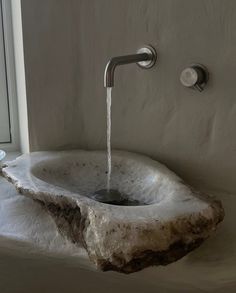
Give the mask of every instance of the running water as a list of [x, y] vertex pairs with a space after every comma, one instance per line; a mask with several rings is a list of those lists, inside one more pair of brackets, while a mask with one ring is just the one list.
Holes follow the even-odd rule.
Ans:
[[110, 191], [110, 187], [111, 171], [111, 98], [112, 88], [110, 87], [111, 88], [107, 88], [107, 165], [108, 169], [107, 178], [107, 193], [111, 192]]
[[107, 96], [106, 100], [107, 104], [107, 185], [106, 189], [102, 189], [94, 192], [93, 196], [92, 194], [92, 199], [106, 204], [115, 205], [131, 206], [146, 205], [144, 202], [143, 204], [138, 201], [133, 199], [129, 199], [129, 198], [126, 194], [122, 193], [117, 190], [111, 189], [110, 184], [112, 167], [111, 169], [111, 159], [112, 161], [111, 154], [111, 112], [112, 96], [111, 98], [112, 91], [112, 87], [108, 87], [107, 90]]

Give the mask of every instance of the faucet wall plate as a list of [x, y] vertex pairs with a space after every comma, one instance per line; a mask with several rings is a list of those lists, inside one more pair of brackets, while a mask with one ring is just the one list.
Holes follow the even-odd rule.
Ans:
[[146, 46], [140, 49], [139, 49], [137, 53], [135, 54], [121, 56], [117, 56], [110, 59], [107, 64], [105, 69], [104, 76], [104, 87], [106, 88], [110, 87], [114, 87], [114, 76], [116, 67], [122, 65], [128, 64], [135, 63], [141, 67], [146, 69], [150, 68], [155, 64], [157, 57], [157, 56], [156, 52], [154, 48], [150, 46]]
[[156, 62], [157, 58], [157, 54], [155, 49], [152, 46], [148, 45], [143, 46], [145, 47], [140, 48], [137, 52], [137, 54], [147, 53], [150, 57], [150, 59], [146, 61], [143, 61], [137, 62], [137, 65], [142, 68], [147, 69], [148, 69], [154, 66]]

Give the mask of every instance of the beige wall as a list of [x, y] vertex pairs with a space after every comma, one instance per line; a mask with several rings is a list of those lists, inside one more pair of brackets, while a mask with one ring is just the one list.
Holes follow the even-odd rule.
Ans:
[[[105, 149], [106, 133], [106, 118], [105, 91], [103, 87], [103, 74], [105, 65], [109, 57], [134, 52], [143, 44], [150, 43], [157, 47], [159, 58], [157, 67], [147, 71], [139, 69], [135, 64], [118, 69], [113, 94], [112, 117], [112, 147], [144, 153], [166, 164], [188, 182], [199, 187], [208, 187], [232, 192], [236, 191], [235, 175], [236, 171], [236, 74], [236, 1], [231, 0], [90, 0], [22, 0], [23, 30], [24, 42], [31, 150], [38, 150], [79, 147], [89, 149]], [[207, 89], [202, 93], [185, 88], [178, 82], [181, 69], [193, 62], [200, 62], [209, 68], [210, 80]]]

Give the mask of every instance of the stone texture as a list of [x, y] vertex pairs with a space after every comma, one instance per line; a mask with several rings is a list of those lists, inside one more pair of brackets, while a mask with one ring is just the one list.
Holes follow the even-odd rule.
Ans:
[[146, 206], [116, 206], [104, 204], [93, 200], [92, 195], [96, 190], [106, 188], [106, 153], [102, 151], [79, 151], [49, 152], [40, 152], [22, 156], [15, 160], [6, 164], [2, 171], [3, 175], [16, 186], [19, 192], [33, 198], [41, 203], [54, 219], [60, 232], [73, 242], [85, 247], [91, 260], [102, 270], [113, 270], [125, 273], [135, 272], [151, 265], [165, 265], [179, 259], [198, 246], [215, 230], [217, 224], [223, 219], [224, 213], [220, 202], [213, 199], [190, 188], [177, 176], [161, 164], [146, 157], [132, 153], [117, 151], [113, 152], [112, 178], [111, 187], [127, 194], [133, 199], [145, 202]]

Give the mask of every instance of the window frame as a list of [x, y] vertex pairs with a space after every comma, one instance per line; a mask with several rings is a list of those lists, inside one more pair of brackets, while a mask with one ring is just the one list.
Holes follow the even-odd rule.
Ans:
[[15, 61], [14, 46], [13, 31], [12, 18], [11, 5], [11, 1], [7, 0], [0, 0], [0, 7], [2, 16], [4, 40], [5, 55], [6, 73], [7, 83], [8, 99], [9, 109], [10, 131], [11, 141], [8, 143], [0, 143], [0, 149], [8, 152], [11, 151], [17, 151], [20, 149], [19, 138], [18, 107], [17, 102], [16, 79]]

